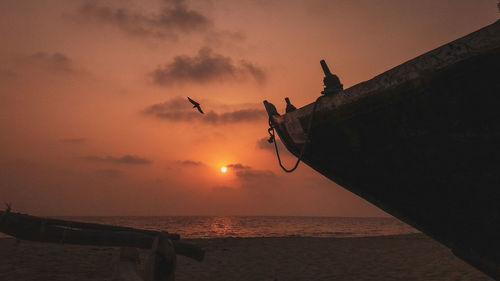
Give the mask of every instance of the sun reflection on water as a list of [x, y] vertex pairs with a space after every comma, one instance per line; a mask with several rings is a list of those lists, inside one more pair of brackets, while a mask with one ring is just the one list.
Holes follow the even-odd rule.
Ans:
[[214, 217], [210, 227], [210, 232], [211, 232], [217, 236], [220, 237], [230, 236], [235, 234], [234, 230], [233, 229], [233, 222], [231, 218], [229, 217]]

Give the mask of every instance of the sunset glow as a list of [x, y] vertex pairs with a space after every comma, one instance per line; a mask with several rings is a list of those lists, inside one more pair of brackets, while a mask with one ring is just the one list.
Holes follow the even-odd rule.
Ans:
[[[157, 1], [96, 1], [76, 0], [28, 1], [0, 0], [0, 84], [0, 202], [11, 202], [18, 211], [46, 215], [263, 215], [386, 216], [384, 212], [326, 178], [301, 162], [295, 173], [285, 174], [278, 165], [273, 144], [268, 143], [268, 119], [262, 101], [267, 100], [275, 104], [280, 114], [285, 112], [285, 96], [298, 108], [314, 102], [323, 89], [323, 74], [319, 61], [324, 58], [346, 88], [369, 79], [406, 61], [497, 20], [497, 7], [491, 0], [457, 1], [361, 1], [227, 1]], [[292, 166], [296, 159], [279, 143], [283, 164]], [[187, 95], [200, 104], [203, 114], [187, 100]]]

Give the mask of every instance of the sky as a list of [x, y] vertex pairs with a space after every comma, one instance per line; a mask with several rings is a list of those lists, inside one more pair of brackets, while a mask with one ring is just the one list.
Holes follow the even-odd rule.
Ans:
[[[266, 142], [268, 124], [262, 101], [267, 99], [284, 112], [286, 96], [297, 108], [313, 102], [322, 90], [322, 73], [319, 61], [325, 59], [333, 72], [337, 74], [346, 88], [371, 78], [410, 59], [494, 22], [498, 17], [497, 0], [289, 0], [244, 0], [240, 1], [216, 0], [119, 0], [88, 1], [84, 0], [0, 0], [0, 202], [12, 202], [13, 210], [38, 215], [275, 215], [320, 216], [389, 216], [376, 207], [339, 186], [302, 163], [292, 175], [280, 170], [272, 146]], [[205, 113], [201, 115], [187, 102], [187, 96], [200, 102]], [[283, 149], [285, 165], [292, 166], [296, 159]]]

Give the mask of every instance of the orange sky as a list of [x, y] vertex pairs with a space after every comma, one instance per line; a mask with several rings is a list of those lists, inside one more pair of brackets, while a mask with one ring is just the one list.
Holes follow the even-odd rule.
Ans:
[[[5, 0], [0, 3], [0, 201], [12, 202], [15, 210], [41, 215], [310, 215], [333, 216], [384, 216], [383, 212], [302, 164], [294, 174], [286, 174], [280, 170], [272, 150], [263, 140], [267, 135], [267, 125], [262, 100], [271, 100], [283, 112], [286, 95], [298, 107], [314, 101], [322, 89], [322, 75], [319, 60], [324, 58], [347, 87], [368, 79], [405, 61], [493, 22], [499, 17], [495, 0], [465, 0], [419, 1], [401, 0], [229, 1], [223, 0], [73, 1], [59, 0], [39, 1]], [[191, 109], [185, 96], [200, 101], [206, 113], [203, 117]], [[226, 174], [219, 172], [222, 165], [230, 165]], [[285, 162], [292, 166], [294, 158], [286, 157]]]

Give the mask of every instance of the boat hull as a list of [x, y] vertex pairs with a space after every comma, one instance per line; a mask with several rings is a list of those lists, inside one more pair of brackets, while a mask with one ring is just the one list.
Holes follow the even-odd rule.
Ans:
[[[309, 138], [302, 161], [335, 182], [449, 247], [458, 256], [496, 279], [500, 279], [500, 45], [457, 61], [435, 71], [422, 72], [416, 77], [385, 88], [379, 89], [350, 102], [339, 105], [335, 103], [335, 98], [326, 97], [318, 101], [317, 111], [313, 112], [310, 106], [284, 116], [278, 116], [268, 111], [281, 139], [292, 153], [298, 156]], [[314, 115], [311, 130], [307, 131], [309, 120]]]

